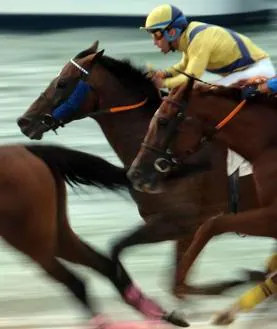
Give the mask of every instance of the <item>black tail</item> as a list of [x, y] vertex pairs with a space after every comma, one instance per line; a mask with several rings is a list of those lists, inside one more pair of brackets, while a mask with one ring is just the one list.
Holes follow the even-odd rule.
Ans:
[[55, 177], [60, 176], [71, 186], [84, 184], [85, 185], [91, 185], [112, 190], [116, 190], [129, 187], [130, 183], [126, 176], [126, 170], [116, 166], [99, 157], [83, 152], [74, 150], [59, 146], [47, 145], [25, 145], [26, 149], [44, 161], [50, 169]]

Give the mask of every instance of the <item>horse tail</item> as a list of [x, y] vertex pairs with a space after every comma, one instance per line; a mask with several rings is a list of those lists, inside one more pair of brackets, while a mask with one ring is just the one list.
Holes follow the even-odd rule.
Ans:
[[87, 185], [91, 186], [95, 186], [99, 188], [106, 188], [110, 190], [118, 190], [130, 187], [130, 183], [126, 175], [126, 170], [116, 166], [97, 156], [59, 146], [47, 145], [34, 145], [25, 145], [26, 149], [45, 162], [50, 169], [55, 178], [61, 177], [71, 186]]

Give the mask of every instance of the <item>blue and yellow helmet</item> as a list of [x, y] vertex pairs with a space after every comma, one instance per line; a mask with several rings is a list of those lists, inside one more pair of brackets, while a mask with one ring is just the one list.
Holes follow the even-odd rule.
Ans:
[[170, 36], [166, 33], [164, 35], [168, 41], [174, 41], [182, 32], [186, 27], [188, 23], [187, 19], [182, 12], [182, 11], [174, 6], [168, 4], [164, 4], [157, 7], [152, 10], [149, 14], [146, 19], [145, 26], [139, 29], [145, 30], [152, 33], [159, 30], [165, 32], [170, 28], [175, 28], [178, 33], [174, 37]]

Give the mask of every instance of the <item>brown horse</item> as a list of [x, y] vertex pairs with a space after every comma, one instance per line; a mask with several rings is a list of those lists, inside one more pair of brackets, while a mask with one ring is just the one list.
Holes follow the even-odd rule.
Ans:
[[277, 206], [276, 202], [277, 188], [277, 144], [277, 120], [276, 101], [275, 97], [262, 96], [253, 102], [241, 101], [241, 90], [237, 88], [218, 87], [202, 91], [191, 91], [193, 83], [192, 77], [188, 88], [183, 86], [178, 90], [173, 92], [163, 103], [153, 118], [141, 149], [133, 163], [128, 175], [135, 185], [146, 184], [147, 189], [156, 188], [158, 179], [162, 179], [161, 175], [153, 175], [153, 163], [158, 159], [167, 155], [166, 150], [169, 148], [177, 158], [181, 159], [189, 153], [197, 152], [208, 141], [212, 139], [224, 143], [226, 147], [230, 147], [253, 164], [255, 183], [261, 205], [255, 209], [240, 212], [235, 215], [227, 214], [208, 219], [198, 229], [191, 245], [184, 256], [184, 273], [186, 274], [200, 252], [212, 237], [228, 232], [238, 232], [249, 235], [277, 238]]
[[[99, 124], [110, 144], [126, 168], [130, 166], [138, 151], [151, 119], [155, 111], [161, 103], [160, 93], [149, 78], [140, 70], [125, 61], [116, 60], [103, 55], [103, 51], [97, 53], [98, 42], [91, 47], [80, 53], [70, 62], [65, 65], [59, 76], [55, 78], [22, 117], [18, 119], [18, 124], [24, 134], [33, 139], [40, 139], [46, 131], [57, 128], [72, 121], [88, 117], [94, 118]], [[214, 162], [213, 170], [201, 173], [189, 178], [181, 178], [173, 182], [167, 182], [165, 193], [150, 195], [132, 191], [132, 196], [137, 204], [139, 212], [148, 225], [139, 227], [130, 238], [128, 236], [123, 244], [130, 244], [148, 243], [180, 238], [178, 242], [176, 261], [177, 265], [174, 283], [174, 295], [182, 296], [183, 283], [186, 278], [181, 276], [182, 262], [182, 256], [190, 244], [193, 236], [198, 227], [208, 218], [229, 211], [228, 179], [226, 175], [226, 148], [219, 148], [212, 145], [199, 156]], [[91, 91], [77, 110], [66, 117], [60, 122], [51, 121], [51, 113], [69, 97], [80, 79], [84, 79], [91, 87]], [[252, 175], [239, 178], [239, 210], [256, 207], [257, 202]], [[227, 285], [217, 287], [213, 292], [218, 291], [225, 287], [230, 287]], [[183, 231], [181, 240], [179, 226]]]
[[99, 311], [96, 304], [91, 304], [88, 298], [85, 283], [61, 263], [58, 257], [68, 261], [90, 267], [109, 279], [126, 302], [148, 318], [163, 319], [178, 325], [187, 326], [186, 322], [176, 313], [169, 314], [153, 301], [144, 296], [132, 282], [130, 277], [121, 265], [113, 262], [108, 258], [93, 249], [79, 238], [72, 230], [68, 222], [65, 182], [74, 185], [85, 184], [116, 191], [129, 186], [125, 170], [115, 166], [101, 158], [81, 152], [50, 145], [39, 146], [35, 145], [11, 145], [9, 146], [0, 146], [0, 236], [16, 249], [28, 256], [42, 268], [49, 276], [65, 286], [82, 306], [87, 315], [92, 316], [97, 324], [100, 320], [98, 315]]

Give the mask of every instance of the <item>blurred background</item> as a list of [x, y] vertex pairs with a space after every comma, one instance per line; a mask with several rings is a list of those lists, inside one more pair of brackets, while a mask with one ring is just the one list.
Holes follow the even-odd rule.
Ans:
[[[156, 68], [164, 68], [179, 60], [180, 53], [164, 57], [153, 45], [149, 36], [138, 29], [151, 9], [160, 4], [159, 0], [117, 0], [113, 1], [77, 0], [24, 0], [0, 0], [0, 137], [1, 143], [29, 143], [28, 139], [21, 134], [16, 124], [16, 118], [23, 113], [71, 57], [89, 46], [96, 40], [100, 40], [100, 49], [105, 49], [106, 54], [116, 58], [129, 58], [137, 65], [151, 64]], [[62, 287], [43, 275], [34, 264], [0, 240], [0, 328], [11, 328], [25, 326], [29, 328], [40, 328], [64, 326], [68, 328], [82, 322], [81, 311]], [[124, 253], [123, 261], [138, 284], [148, 293], [167, 307], [184, 309], [190, 321], [204, 322], [210, 318], [211, 313], [231, 303], [242, 290], [235, 290], [221, 297], [190, 297], [186, 303], [180, 303], [169, 295], [173, 257], [173, 243], [167, 242], [154, 245], [139, 246]], [[277, 64], [276, 19], [277, 0], [200, 0], [188, 1], [172, 0], [172, 4], [182, 9], [189, 18], [230, 27], [247, 35], [270, 54], [275, 65]], [[111, 193], [97, 190], [78, 190], [77, 195], [69, 188], [69, 212], [73, 228], [81, 237], [98, 249], [108, 252], [111, 241], [142, 221], [133, 202]], [[194, 268], [192, 282], [200, 283], [239, 277], [243, 268], [262, 269], [266, 260], [273, 248], [273, 241], [269, 239], [241, 237], [231, 234], [213, 240], [205, 250]], [[116, 164], [120, 163], [96, 123], [89, 118], [69, 125], [64, 129], [60, 129], [58, 136], [48, 132], [42, 143], [55, 143], [96, 154]], [[115, 319], [139, 318], [128, 306], [124, 305], [110, 284], [95, 273], [76, 265], [73, 269], [89, 282], [90, 291], [98, 297], [101, 307]], [[231, 326], [233, 328], [276, 328], [275, 304], [265, 304], [250, 315], [242, 317], [248, 321]], [[213, 76], [206, 74], [203, 79], [212, 80]]]

